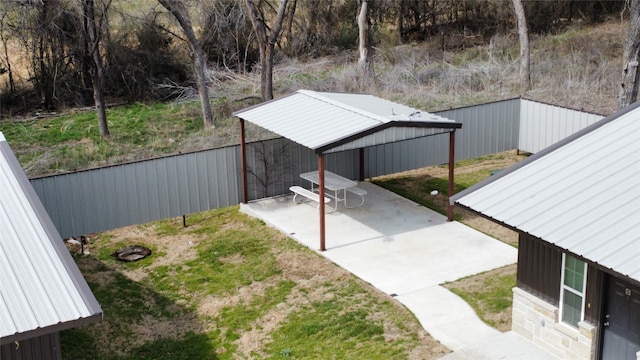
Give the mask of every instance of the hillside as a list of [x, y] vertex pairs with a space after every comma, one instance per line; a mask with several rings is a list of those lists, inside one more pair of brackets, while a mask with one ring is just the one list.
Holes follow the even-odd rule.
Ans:
[[[376, 49], [375, 59], [376, 85], [361, 89], [356, 87], [355, 74], [356, 52], [350, 52], [331, 57], [309, 59], [305, 62], [281, 57], [277, 59], [274, 76], [274, 90], [276, 97], [302, 89], [324, 91], [365, 92], [429, 111], [434, 111], [521, 96], [541, 101], [608, 115], [615, 110], [626, 24], [614, 19], [593, 27], [571, 26], [559, 34], [533, 37], [532, 42], [532, 89], [523, 93], [518, 85], [518, 45], [516, 36], [494, 36], [488, 44], [453, 51], [441, 49], [441, 38], [436, 37], [425, 42], [389, 47], [381, 46]], [[196, 93], [187, 91], [180, 101], [168, 104], [138, 104], [110, 107], [107, 115], [112, 135], [110, 140], [100, 140], [94, 113], [91, 109], [73, 110], [64, 115], [34, 114], [30, 117], [2, 120], [0, 127], [29, 176], [37, 176], [111, 164], [238, 143], [237, 121], [230, 115], [234, 110], [255, 104], [259, 95], [259, 73], [238, 74], [225, 71], [209, 71], [213, 81], [211, 91], [217, 126], [215, 130], [203, 130], [197, 106], [188, 95]], [[257, 129], [249, 129], [252, 139], [270, 136]]]

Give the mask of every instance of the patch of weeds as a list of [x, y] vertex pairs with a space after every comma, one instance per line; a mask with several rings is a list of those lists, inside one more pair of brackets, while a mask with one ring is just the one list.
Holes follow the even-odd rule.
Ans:
[[66, 330], [61, 332], [60, 336], [61, 346], [65, 358], [79, 360], [90, 360], [103, 358], [98, 347], [96, 342], [86, 327], [79, 327]]
[[291, 281], [282, 281], [276, 286], [267, 288], [262, 296], [256, 296], [250, 300], [250, 302], [223, 308], [220, 314], [216, 319], [216, 324], [221, 327], [226, 328], [227, 333], [226, 337], [232, 339], [238, 339], [242, 331], [251, 329], [252, 323], [262, 317], [270, 310], [280, 303], [284, 301], [296, 284]]
[[184, 230], [182, 222], [182, 217], [177, 218], [171, 218], [154, 222], [152, 226], [156, 235], [161, 236], [173, 236], [178, 234]]
[[98, 300], [105, 314], [116, 316], [126, 323], [136, 323], [145, 315], [169, 318], [176, 315], [174, 306], [172, 301], [142, 284], [133, 281], [118, 272], [112, 271], [108, 274], [102, 273], [103, 277], [110, 279], [107, 285], [94, 281], [88, 281], [92, 291]]
[[[273, 342], [269, 344], [267, 352], [276, 355], [281, 355], [282, 351], [276, 350], [286, 348], [288, 354], [295, 354], [295, 358], [351, 358], [388, 359], [394, 350], [387, 352], [383, 336], [384, 328], [381, 321], [375, 321], [367, 318], [368, 314], [365, 309], [350, 310], [342, 312], [340, 306], [336, 306], [333, 302], [313, 303], [310, 308], [290, 315], [286, 322], [273, 335]], [[340, 346], [334, 346], [339, 342]]]
[[212, 360], [219, 359], [215, 352], [215, 347], [207, 334], [198, 334], [190, 333], [181, 339], [173, 339], [175, 338], [161, 339], [147, 343], [131, 351], [131, 356], [125, 357], [129, 359], [180, 360], [190, 360], [195, 359]]
[[288, 358], [292, 357], [293, 353], [293, 351], [291, 349], [287, 348], [280, 350], [280, 355], [281, 355]]
[[199, 213], [188, 215], [186, 219], [187, 227], [185, 230], [190, 234], [203, 234], [213, 236], [220, 228], [226, 224], [235, 223], [241, 224], [247, 221], [240, 221], [238, 217], [239, 214], [238, 207], [228, 207], [230, 208], [218, 209]]
[[61, 337], [61, 344], [65, 358], [80, 360], [91, 360], [95, 359], [110, 360], [126, 360], [143, 359], [166, 360], [180, 360], [203, 359], [215, 360], [219, 358], [216, 353], [211, 339], [205, 334], [188, 333], [184, 336], [180, 338], [166, 338], [148, 342], [123, 354], [117, 351], [101, 351], [95, 347], [93, 341], [87, 341], [87, 339], [91, 339], [91, 335], [85, 331], [80, 329], [63, 330]]
[[373, 314], [390, 309], [389, 304], [380, 302], [368, 293], [355, 281], [348, 281], [344, 283], [325, 284], [327, 292], [335, 295], [331, 300], [313, 302], [302, 306], [300, 310], [290, 314], [286, 320], [272, 335], [273, 340], [267, 347], [265, 354], [271, 354], [270, 358], [278, 358], [283, 356], [282, 349], [286, 349], [288, 354], [295, 354], [295, 358], [304, 359], [329, 358], [357, 358], [378, 359], [401, 358], [405, 356], [403, 343], [406, 339], [398, 339], [391, 347], [384, 338], [385, 328], [385, 322], [402, 323], [408, 319], [385, 318], [373, 318]]
[[[235, 291], [242, 286], [246, 286], [255, 281], [261, 281], [280, 273], [276, 263], [276, 259], [268, 246], [269, 236], [265, 236], [266, 225], [258, 228], [237, 229], [229, 227], [212, 234], [208, 233], [207, 239], [203, 240], [198, 246], [197, 250], [199, 255], [196, 259], [186, 261], [183, 266], [162, 266], [155, 269], [151, 273], [151, 277], [155, 284], [163, 290], [176, 294], [184, 292], [190, 293], [227, 294]], [[231, 263], [224, 260], [233, 256], [239, 256], [243, 260], [238, 263]], [[206, 224], [202, 228], [209, 228]]]

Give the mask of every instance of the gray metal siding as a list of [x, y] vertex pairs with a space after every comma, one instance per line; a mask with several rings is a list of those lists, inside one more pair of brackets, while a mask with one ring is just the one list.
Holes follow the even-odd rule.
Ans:
[[535, 153], [581, 130], [603, 118], [601, 115], [569, 109], [524, 99], [521, 99], [521, 106], [519, 114], [521, 131], [519, 133], [518, 148], [528, 152]]
[[30, 180], [33, 186], [63, 238], [101, 231], [139, 223], [233, 205], [239, 203], [238, 150], [237, 146], [161, 158], [138, 162], [34, 179]]
[[[472, 158], [518, 148], [519, 116], [520, 99], [511, 99], [488, 104], [436, 112], [437, 115], [462, 123], [462, 129], [456, 131], [456, 137], [455, 156], [456, 160]], [[365, 159], [366, 163], [365, 176], [372, 177], [390, 174], [448, 162], [449, 135], [445, 133], [421, 138], [370, 147], [365, 149]]]
[[437, 112], [438, 115], [449, 118], [463, 124], [462, 128], [456, 132], [456, 160], [465, 159], [511, 150], [518, 148], [518, 141], [519, 124], [518, 120], [520, 105], [520, 99], [510, 99], [486, 104]]
[[58, 360], [62, 359], [59, 333], [57, 332], [50, 334], [41, 336], [20, 341], [17, 344], [13, 342], [4, 344], [0, 347], [0, 359], [5, 360]]

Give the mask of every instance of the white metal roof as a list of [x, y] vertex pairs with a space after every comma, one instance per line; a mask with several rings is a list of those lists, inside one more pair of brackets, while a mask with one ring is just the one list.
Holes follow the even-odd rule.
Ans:
[[362, 94], [330, 93], [300, 90], [290, 95], [235, 112], [234, 115], [271, 131], [320, 153], [334, 152], [448, 132], [453, 129], [462, 127], [460, 123], [410, 107], [370, 95]]
[[45, 210], [1, 132], [0, 134], [0, 342], [6, 343], [54, 332], [84, 323], [99, 321], [102, 315], [102, 311]]
[[640, 281], [640, 105], [636, 104], [604, 119], [510, 168], [454, 196], [452, 201], [500, 222], [541, 239], [618, 273]]

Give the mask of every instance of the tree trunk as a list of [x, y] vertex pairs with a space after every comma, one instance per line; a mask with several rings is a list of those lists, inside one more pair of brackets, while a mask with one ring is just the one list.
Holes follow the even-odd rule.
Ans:
[[358, 70], [359, 84], [361, 89], [364, 89], [367, 85], [371, 83], [374, 78], [373, 61], [372, 51], [368, 7], [368, 0], [362, 0], [359, 14], [357, 17], [357, 22], [359, 30], [359, 51]]
[[8, 15], [5, 13], [0, 20], [0, 40], [2, 41], [3, 49], [3, 54], [4, 60], [7, 66], [6, 71], [8, 73], [9, 83], [10, 96], [15, 95], [16, 88], [11, 65], [11, 61], [9, 56], [8, 45], [9, 40], [6, 35], [5, 24], [6, 19]]
[[196, 82], [201, 104], [201, 109], [205, 128], [214, 128], [213, 116], [210, 103], [208, 88], [205, 75], [206, 61], [201, 41], [195, 35], [188, 10], [182, 2], [178, 0], [158, 0], [161, 5], [174, 16], [180, 25], [191, 47], [194, 67], [194, 72], [196, 76]]
[[285, 16], [285, 12], [288, 0], [281, 0], [276, 17], [270, 31], [268, 33], [264, 15], [261, 10], [256, 5], [253, 0], [245, 0], [246, 5], [255, 31], [259, 47], [261, 68], [261, 94], [264, 101], [273, 99], [273, 57], [278, 37], [281, 31]]
[[210, 102], [207, 81], [205, 73], [206, 63], [206, 57], [201, 46], [193, 47], [193, 52], [194, 70], [196, 74], [196, 79], [199, 95], [204, 123], [204, 128], [215, 128], [213, 117], [213, 114]]
[[524, 8], [521, 0], [512, 0], [514, 6], [517, 19], [520, 48], [520, 70], [519, 75], [521, 88], [525, 91], [529, 89], [531, 81], [530, 68], [530, 51], [528, 34], [528, 30]]
[[[43, 109], [49, 108], [50, 102], [46, 87], [50, 82], [46, 65], [45, 64], [45, 31], [41, 31], [38, 37], [38, 44], [37, 57], [39, 65], [39, 81], [40, 104]], [[40, 27], [47, 23], [48, 11], [48, 4], [44, 1], [41, 6], [40, 19]]]
[[91, 72], [94, 100], [101, 138], [110, 138], [107, 122], [105, 106], [104, 85], [104, 76], [102, 60], [99, 49], [100, 38], [99, 36], [101, 29], [96, 21], [94, 0], [86, 0], [85, 7], [85, 12], [90, 53], [93, 60]]
[[621, 88], [619, 93], [618, 106], [619, 110], [637, 101], [639, 74], [638, 70], [640, 46], [640, 6], [638, 0], [631, 0], [630, 7], [630, 12], [629, 29], [623, 57], [623, 67]]

